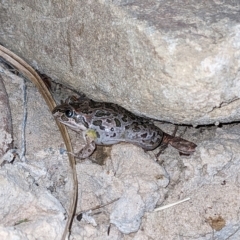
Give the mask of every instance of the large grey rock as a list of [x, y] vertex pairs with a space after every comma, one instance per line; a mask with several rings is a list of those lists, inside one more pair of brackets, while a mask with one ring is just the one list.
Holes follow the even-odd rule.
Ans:
[[[133, 239], [157, 239], [161, 240], [166, 239], [199, 239], [204, 240], [217, 239], [221, 240], [230, 239], [240, 239], [239, 213], [240, 201], [239, 189], [240, 185], [240, 167], [239, 163], [240, 159], [240, 151], [239, 146], [240, 142], [239, 125], [234, 126], [228, 126], [222, 129], [217, 129], [214, 137], [207, 138], [204, 132], [205, 138], [199, 145], [198, 150], [191, 158], [182, 158], [182, 166], [171, 156], [165, 164], [171, 180], [174, 191], [170, 190], [172, 186], [168, 186], [169, 191], [167, 203], [171, 203], [186, 197], [191, 197], [191, 200], [180, 205], [155, 213], [146, 214], [141, 227], [145, 230], [137, 233]], [[175, 176], [177, 171], [178, 177]]]
[[[25, 82], [21, 76], [16, 76], [1, 65], [0, 70], [1, 75], [8, 94], [13, 126], [13, 146], [18, 154], [12, 163], [3, 162], [0, 167], [0, 239], [57, 239], [61, 238], [66, 222], [66, 215], [69, 209], [72, 185], [68, 162], [66, 154], [61, 153], [62, 142], [61, 137], [52, 116], [40, 94], [30, 82]], [[24, 103], [24, 91], [27, 96], [27, 101]], [[26, 108], [27, 118], [23, 118]], [[25, 121], [26, 129], [22, 126]], [[5, 145], [1, 143], [2, 150]], [[4, 112], [0, 112], [3, 116]], [[3, 160], [9, 160], [4, 158]]]
[[[119, 144], [113, 146], [110, 159], [109, 157], [103, 167], [86, 161], [77, 165], [79, 188], [79, 194], [78, 207], [80, 211], [86, 212], [86, 209], [90, 209], [96, 206], [108, 203], [115, 199], [119, 200], [110, 205], [112, 208], [108, 213], [110, 219], [104, 223], [100, 216], [96, 217], [96, 221], [93, 221], [94, 225], [98, 226], [102, 224], [108, 225], [111, 223], [115, 225], [121, 232], [127, 234], [138, 231], [143, 215], [147, 212], [152, 211], [155, 207], [158, 200], [163, 201], [165, 195], [168, 190], [165, 189], [169, 182], [168, 176], [165, 170], [154, 161], [151, 156], [138, 147], [127, 144]], [[82, 238], [87, 230], [83, 223], [79, 226], [83, 227], [80, 234]], [[77, 221], [75, 221], [73, 227], [74, 229], [76, 227]], [[90, 201], [85, 201], [89, 199]]]
[[18, 1], [14, 3], [1, 0], [1, 29], [0, 42], [11, 49], [37, 68], [59, 81], [84, 92], [94, 99], [115, 102], [136, 113], [158, 119], [176, 123], [203, 124], [218, 122], [229, 122], [239, 120], [240, 75], [239, 71], [240, 63], [240, 10], [238, 1], [226, 1], [210, 0], [204, 3], [200, 1], [174, 1], [170, 0], [162, 1], [151, 0], [129, 1], [110, 1], [106, 0], [90, 1]]
[[62, 234], [65, 224], [65, 211], [60, 202], [43, 187], [36, 187], [33, 178], [40, 173], [35, 167], [35, 172], [29, 172], [29, 164], [17, 163], [13, 165], [7, 164], [0, 169], [0, 187], [1, 193], [0, 197], [1, 203], [0, 210], [1, 214], [0, 221], [0, 233], [1, 239], [53, 239], [57, 239], [60, 233]]

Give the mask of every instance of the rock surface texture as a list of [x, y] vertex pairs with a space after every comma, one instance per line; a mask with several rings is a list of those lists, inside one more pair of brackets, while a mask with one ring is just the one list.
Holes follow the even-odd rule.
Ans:
[[12, 140], [13, 142], [12, 135], [12, 127], [11, 114], [9, 108], [9, 104], [8, 97], [2, 77], [0, 76], [0, 123], [0, 166], [4, 160], [5, 162], [5, 159], [3, 159], [7, 156], [5, 154], [8, 150], [12, 148]]
[[[70, 239], [122, 240], [157, 239], [161, 240], [170, 239], [194, 239], [209, 240], [216, 239], [223, 240], [227, 239], [236, 240], [240, 238], [239, 210], [240, 206], [240, 164], [240, 124], [233, 124], [220, 127], [189, 128], [184, 134], [184, 127], [180, 127], [178, 134], [183, 133], [184, 137], [198, 144], [196, 152], [191, 156], [180, 156], [176, 150], [170, 147], [159, 157], [159, 162], [155, 161], [153, 152], [144, 152], [141, 148], [128, 144], [119, 144], [107, 149], [104, 154], [93, 155], [90, 159], [77, 163], [77, 173], [79, 182], [77, 212], [81, 216], [79, 222], [75, 217], [72, 226]], [[25, 240], [44, 239], [60, 239], [66, 222], [67, 210], [71, 200], [69, 196], [72, 188], [70, 170], [62, 139], [49, 110], [32, 84], [9, 72], [4, 67], [0, 69], [9, 97], [12, 115], [14, 146], [19, 154], [12, 163], [5, 163], [0, 169], [0, 238], [4, 240], [17, 239]], [[76, 152], [83, 146], [84, 142], [80, 134], [69, 132]], [[188, 197], [192, 198], [186, 202], [159, 212], [153, 211], [156, 206], [163, 206]], [[173, 126], [168, 124], [160, 124], [161, 129], [169, 133], [173, 130]], [[27, 97], [24, 103], [23, 98], [25, 90]], [[27, 118], [24, 118], [24, 108], [26, 108]], [[106, 157], [98, 164], [100, 156]], [[22, 128], [25, 120], [26, 129]]]
[[[170, 122], [195, 125], [202, 124], [239, 121], [240, 107], [240, 2], [236, 1], [211, 0], [207, 1], [161, 0], [90, 0], [82, 1], [48, 0], [0, 1], [0, 43], [12, 50], [41, 72], [45, 73], [58, 82], [85, 93], [93, 99], [117, 103], [135, 113]], [[198, 144], [196, 151], [192, 156], [180, 156], [176, 150], [169, 146], [156, 162], [155, 152], [144, 152], [141, 148], [128, 144], [120, 144], [105, 148], [99, 148], [88, 160], [77, 162], [78, 188], [77, 218], [73, 220], [70, 239], [123, 240], [171, 239], [230, 240], [240, 239], [240, 163], [240, 123], [226, 125], [186, 129], [179, 127], [178, 134], [182, 132], [184, 138]], [[9, 100], [12, 118], [13, 131], [9, 130], [7, 123], [10, 113], [4, 112], [6, 92], [0, 91], [0, 114], [2, 134], [0, 132], [0, 158], [9, 147], [13, 139], [13, 147], [18, 154], [10, 164], [2, 158], [0, 166], [0, 239], [9, 240], [60, 239], [67, 219], [67, 213], [71, 200], [69, 196], [72, 189], [71, 173], [64, 144], [50, 111], [32, 83], [10, 72], [6, 66], [1, 64], [0, 70]], [[84, 141], [80, 134], [70, 132], [75, 153], [84, 146]], [[190, 197], [189, 201], [159, 212], [153, 211], [156, 206], [163, 206], [186, 198]], [[171, 134], [174, 126], [157, 122], [164, 131]], [[62, 93], [60, 87], [56, 91], [59, 95], [55, 96], [58, 102], [70, 92]]]
[[235, 121], [239, 120], [240, 104], [240, 41], [240, 1], [221, 1], [217, 0], [201, 1], [168, 0], [164, 1], [150, 0], [131, 1], [127, 0], [67, 1], [18, 1], [14, 2], [1, 0], [0, 18], [1, 26], [0, 42], [28, 61], [33, 66], [57, 80], [85, 93], [93, 99], [117, 103], [133, 112], [157, 119], [177, 123], [184, 123], [193, 125]]
[[[3, 161], [0, 168], [0, 216], [0, 239], [6, 240], [19, 239], [57, 239], [63, 232], [66, 222], [66, 210], [69, 204], [69, 199], [67, 196], [71, 187], [71, 177], [67, 173], [68, 168], [67, 157], [61, 154], [57, 146], [55, 149], [51, 142], [57, 142], [61, 138], [56, 128], [50, 112], [47, 111], [47, 107], [40, 95], [29, 81], [28, 83], [22, 78], [11, 73], [4, 68], [0, 67], [0, 72], [8, 94], [13, 128], [14, 148], [18, 154], [13, 162]], [[53, 136], [50, 141], [49, 134]], [[51, 134], [52, 131], [58, 134]]]

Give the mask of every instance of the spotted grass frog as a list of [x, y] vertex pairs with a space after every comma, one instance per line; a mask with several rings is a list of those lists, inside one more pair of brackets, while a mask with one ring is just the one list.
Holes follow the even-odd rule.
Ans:
[[104, 102], [96, 102], [84, 96], [77, 97], [71, 96], [63, 103], [55, 107], [52, 112], [54, 117], [60, 122], [77, 132], [83, 132], [86, 142], [85, 147], [78, 152], [75, 156], [82, 159], [89, 157], [94, 151], [97, 145], [109, 145], [116, 144], [120, 142], [126, 142], [134, 144], [148, 151], [169, 144], [181, 153], [189, 155], [194, 152], [197, 145], [179, 137], [172, 136], [164, 132], [150, 121], [152, 120], [137, 116], [120, 106], [116, 104]]

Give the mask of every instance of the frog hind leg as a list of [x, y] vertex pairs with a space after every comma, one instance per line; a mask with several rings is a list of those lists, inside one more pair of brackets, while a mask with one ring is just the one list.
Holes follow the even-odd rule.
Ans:
[[162, 143], [160, 147], [160, 150], [158, 154], [157, 155], [158, 158], [159, 156], [167, 146], [169, 144], [173, 147], [177, 149], [181, 155], [189, 155], [195, 152], [195, 148], [198, 146], [192, 142], [186, 140], [180, 137], [176, 137], [176, 132], [178, 128], [179, 127], [175, 126], [175, 129], [172, 135], [171, 135], [164, 133], [164, 135]]
[[169, 135], [165, 133], [164, 132], [164, 136], [161, 144], [159, 148], [159, 151], [156, 155], [157, 160], [158, 158], [168, 146], [169, 141], [170, 140], [168, 139], [173, 137], [174, 138], [178, 129], [178, 126], [175, 126], [174, 130], [172, 134], [173, 135]]
[[95, 130], [89, 129], [84, 134], [85, 139], [86, 143], [86, 144], [78, 153], [74, 154], [76, 158], [84, 159], [92, 155], [92, 154], [96, 148], [96, 146], [95, 141], [97, 137], [96, 131]]
[[[179, 152], [185, 155], [189, 155], [195, 152], [195, 148], [198, 146], [195, 143], [191, 142], [179, 137], [174, 137], [167, 134], [165, 134], [165, 141], [169, 143], [172, 147], [176, 148]], [[164, 142], [164, 139], [163, 140]]]

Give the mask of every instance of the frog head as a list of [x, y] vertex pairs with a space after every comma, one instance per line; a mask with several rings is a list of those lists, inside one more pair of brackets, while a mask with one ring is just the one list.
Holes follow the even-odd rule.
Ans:
[[69, 127], [73, 130], [77, 132], [79, 132], [87, 129], [87, 128], [84, 124], [81, 118], [82, 117], [78, 115], [75, 110], [74, 107], [69, 104], [65, 103], [62, 104], [57, 106], [53, 109], [52, 113], [55, 119], [56, 119], [60, 122]]

